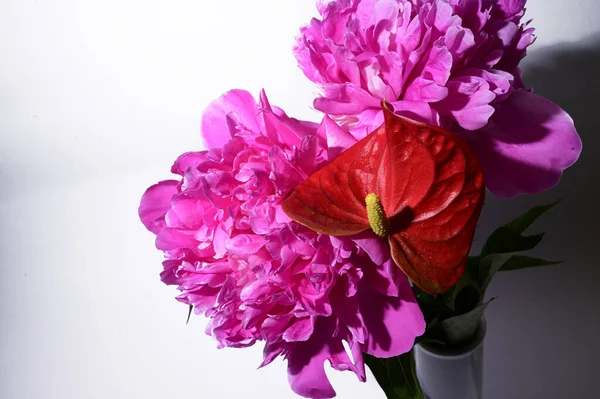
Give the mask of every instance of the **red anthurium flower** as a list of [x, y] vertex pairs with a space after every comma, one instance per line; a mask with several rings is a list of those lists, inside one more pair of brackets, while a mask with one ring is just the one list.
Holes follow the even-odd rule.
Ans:
[[388, 239], [394, 261], [415, 284], [425, 291], [434, 294], [446, 291], [456, 283], [464, 269], [483, 202], [485, 190], [482, 169], [474, 153], [462, 138], [446, 130], [416, 122], [397, 115], [384, 104], [385, 121], [383, 125], [345, 151], [296, 187], [283, 202], [283, 209], [291, 218], [319, 233], [336, 236], [352, 235], [371, 228], [376, 235]]

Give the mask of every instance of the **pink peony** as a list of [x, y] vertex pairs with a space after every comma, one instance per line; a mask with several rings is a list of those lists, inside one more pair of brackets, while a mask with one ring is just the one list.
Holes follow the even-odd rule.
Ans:
[[380, 100], [387, 100], [399, 114], [455, 131], [467, 139], [475, 150], [484, 168], [487, 187], [497, 195], [511, 197], [521, 193], [535, 193], [553, 186], [558, 182], [563, 171], [577, 160], [581, 151], [581, 141], [568, 114], [553, 103], [525, 90], [518, 65], [535, 38], [527, 23], [520, 24], [524, 11], [525, 0], [351, 0], [321, 1], [316, 5], [323, 19], [314, 19], [303, 28], [294, 51], [300, 66], [307, 77], [322, 87], [324, 93], [313, 102], [315, 107], [343, 122], [356, 138], [361, 138], [383, 123]]
[[[352, 370], [362, 382], [366, 379], [362, 352], [381, 357], [395, 356], [410, 350], [416, 337], [424, 333], [425, 323], [407, 280], [390, 258], [386, 244], [371, 233], [349, 238], [339, 238], [318, 234], [288, 218], [281, 208], [281, 200], [293, 187], [355, 140], [326, 116], [320, 125], [291, 119], [279, 108], [271, 107], [262, 92], [258, 105], [249, 93], [234, 89], [213, 102], [204, 113], [202, 130], [208, 150], [182, 154], [171, 169], [180, 179], [163, 181], [149, 188], [142, 198], [139, 213], [143, 224], [156, 235], [156, 246], [166, 254], [161, 277], [166, 284], [177, 285], [181, 293], [178, 300], [194, 307], [195, 313], [203, 313], [210, 319], [206, 331], [218, 341], [220, 347], [246, 347], [265, 340], [263, 367], [282, 354], [287, 359], [290, 385], [296, 393], [309, 398], [329, 398], [336, 395], [324, 372], [324, 361], [328, 360], [335, 370]], [[352, 353], [345, 352], [344, 340]]]

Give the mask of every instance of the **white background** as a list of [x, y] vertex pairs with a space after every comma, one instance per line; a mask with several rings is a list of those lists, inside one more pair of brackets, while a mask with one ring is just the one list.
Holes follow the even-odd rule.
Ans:
[[[204, 331], [205, 319], [196, 316], [185, 326], [187, 307], [175, 301], [176, 290], [159, 282], [161, 254], [154, 248], [153, 235], [145, 230], [136, 215], [140, 197], [147, 186], [169, 177], [169, 167], [180, 152], [200, 149], [199, 128], [202, 109], [227, 89], [242, 87], [256, 94], [264, 86], [271, 100], [295, 117], [317, 120], [321, 117], [309, 108], [316, 88], [299, 71], [290, 49], [299, 27], [315, 14], [312, 0], [281, 0], [177, 1], [1, 0], [0, 15], [0, 397], [9, 399], [142, 398], [295, 398], [288, 386], [284, 361], [257, 371], [262, 348], [218, 350]], [[584, 140], [584, 154], [579, 164], [567, 172], [560, 187], [536, 198], [524, 197], [509, 201], [488, 199], [475, 246], [496, 226], [535, 204], [563, 197], [562, 205], [537, 226], [550, 231], [537, 254], [566, 260], [562, 265], [500, 275], [491, 286], [490, 294], [501, 297], [489, 307], [485, 367], [485, 399], [594, 397], [598, 393], [600, 322], [597, 309], [598, 263], [597, 162], [592, 155], [600, 121], [596, 97], [600, 87], [596, 74], [600, 67], [600, 5], [594, 0], [529, 0], [528, 12], [539, 37], [525, 64], [525, 78], [540, 93], [559, 103], [573, 115]], [[361, 385], [351, 373], [329, 372], [340, 398], [384, 398], [373, 379]]]

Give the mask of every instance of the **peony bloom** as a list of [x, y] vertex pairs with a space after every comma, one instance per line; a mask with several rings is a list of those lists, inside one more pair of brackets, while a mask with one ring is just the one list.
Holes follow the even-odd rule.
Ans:
[[553, 103], [525, 90], [518, 65], [535, 38], [527, 23], [521, 24], [526, 0], [348, 0], [328, 1], [320, 0], [317, 5], [322, 19], [314, 19], [302, 29], [294, 51], [300, 67], [306, 76], [322, 88], [322, 95], [313, 102], [315, 107], [343, 122], [358, 140], [379, 126], [384, 120], [379, 105], [382, 99], [388, 101], [399, 114], [454, 131], [467, 139], [479, 157], [485, 172], [486, 186], [497, 195], [511, 197], [521, 193], [533, 194], [553, 186], [559, 181], [563, 170], [576, 162], [581, 151], [581, 141], [568, 114]]
[[326, 359], [334, 369], [353, 371], [362, 382], [366, 379], [362, 352], [381, 357], [395, 356], [410, 350], [416, 337], [424, 332], [425, 322], [406, 278], [392, 262], [387, 246], [372, 233], [346, 238], [321, 235], [291, 220], [281, 209], [281, 201], [288, 192], [315, 170], [355, 140], [327, 117], [318, 125], [289, 118], [281, 109], [270, 106], [263, 92], [258, 103], [245, 91], [233, 90], [213, 102], [203, 114], [202, 132], [208, 150], [182, 154], [171, 169], [179, 179], [163, 181], [149, 188], [142, 198], [138, 213], [144, 225], [156, 235], [156, 246], [166, 254], [161, 278], [167, 284], [177, 285], [181, 293], [177, 300], [193, 306], [196, 314], [204, 314], [210, 319], [206, 331], [218, 341], [219, 347], [246, 347], [265, 340], [263, 367], [280, 355], [287, 359], [290, 385], [295, 392], [308, 398], [329, 398], [336, 395], [323, 370]]

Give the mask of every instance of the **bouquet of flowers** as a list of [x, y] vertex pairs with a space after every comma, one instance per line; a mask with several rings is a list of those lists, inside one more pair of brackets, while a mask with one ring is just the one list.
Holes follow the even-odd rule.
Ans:
[[293, 51], [302, 70], [321, 90], [313, 106], [325, 114], [319, 123], [297, 120], [270, 103], [264, 91], [255, 98], [245, 90], [231, 90], [210, 104], [203, 114], [201, 134], [206, 150], [185, 153], [177, 158], [171, 170], [178, 178], [159, 182], [144, 192], [139, 209], [140, 220], [156, 237], [156, 247], [165, 253], [161, 280], [180, 289], [178, 300], [209, 319], [206, 331], [223, 347], [247, 347], [264, 340], [263, 367], [282, 355], [287, 361], [291, 390], [306, 398], [332, 398], [336, 394], [325, 373], [325, 359], [335, 370], [350, 370], [363, 382], [367, 363], [388, 398], [423, 398], [423, 391], [415, 372], [415, 343], [454, 347], [473, 339], [486, 306], [484, 292], [495, 272], [556, 263], [519, 254], [538, 245], [543, 235], [525, 235], [526, 228], [555, 204], [539, 206], [494, 231], [478, 255], [468, 257], [486, 189], [501, 197], [538, 193], [557, 184], [564, 169], [575, 163], [581, 151], [581, 141], [567, 112], [524, 87], [518, 64], [536, 38], [528, 22], [523, 22], [525, 0], [317, 0], [319, 16], [302, 27]]

